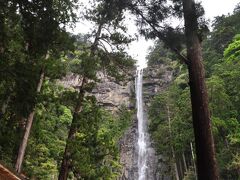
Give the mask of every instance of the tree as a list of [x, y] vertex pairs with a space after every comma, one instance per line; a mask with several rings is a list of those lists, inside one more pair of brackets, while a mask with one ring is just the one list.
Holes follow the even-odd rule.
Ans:
[[[47, 66], [49, 59], [54, 57], [59, 56], [60, 52], [63, 48], [57, 49], [60, 48], [56, 44], [60, 42], [63, 34], [64, 34], [64, 30], [60, 28], [60, 25], [65, 24], [73, 18], [74, 18], [73, 14], [74, 2], [68, 1], [69, 0], [59, 3], [55, 3], [52, 1], [45, 2], [47, 1], [30, 2], [28, 1], [17, 1], [19, 9], [18, 8], [21, 18], [21, 26], [24, 38], [25, 47], [26, 55], [26, 59], [29, 66], [30, 72], [35, 75], [25, 78], [29, 78], [34, 82], [28, 85], [31, 87], [25, 91], [27, 98], [25, 98], [27, 106], [25, 114], [20, 107], [20, 119], [24, 122], [26, 117], [26, 125], [22, 141], [21, 141], [15, 166], [16, 172], [21, 172], [21, 168], [27, 144], [33, 121], [35, 113], [36, 99], [37, 96], [40, 92], [42, 87], [46, 72]], [[21, 98], [22, 94], [18, 94], [16, 98]], [[19, 81], [20, 87], [23, 82]], [[46, 28], [42, 28], [47, 24]], [[21, 90], [19, 93], [23, 93]]]
[[236, 6], [236, 9], [232, 14], [219, 16], [215, 17], [215, 18], [212, 25], [213, 29], [209, 34], [207, 38], [203, 41], [203, 46], [204, 52], [203, 50], [204, 61], [206, 72], [207, 77], [209, 77], [210, 73], [213, 73], [216, 66], [216, 64], [222, 63], [224, 61], [223, 56], [223, 51], [227, 48], [228, 44], [232, 41], [233, 37], [240, 31], [240, 12], [238, 6]]
[[[97, 72], [101, 70], [109, 75], [117, 78], [123, 75], [126, 68], [132, 67], [133, 63], [132, 59], [124, 52], [123, 46], [131, 41], [124, 36], [125, 27], [121, 24], [123, 13], [124, 7], [122, 2], [117, 0], [111, 0], [109, 1], [104, 1], [94, 2], [94, 8], [87, 13], [86, 18], [92, 21], [96, 24], [96, 30], [93, 32], [94, 36], [94, 40], [90, 47], [88, 51], [79, 56], [81, 60], [82, 72], [80, 72], [81, 78], [81, 84], [78, 90], [79, 92], [78, 96], [77, 103], [74, 109], [72, 122], [69, 131], [66, 145], [60, 170], [59, 180], [66, 180], [68, 176], [70, 169], [72, 169], [72, 165], [71, 161], [72, 157], [71, 148], [69, 145], [72, 141], [75, 141], [76, 135], [79, 129], [78, 125], [79, 118], [83, 109], [83, 102], [85, 97], [85, 93], [91, 91], [97, 79]], [[112, 50], [109, 52], [108, 47]], [[78, 173], [81, 175], [81, 172]]]
[[[97, 40], [93, 43], [73, 41], [72, 36], [66, 32], [65, 26], [75, 21], [74, 11], [76, 0], [44, 1], [16, 1], [4, 1], [0, 3], [0, 59], [0, 91], [1, 120], [0, 139], [0, 158], [10, 165], [17, 159], [16, 166], [17, 171], [22, 171], [32, 178], [43, 179], [55, 178], [58, 174], [57, 170], [60, 165], [61, 157], [63, 153], [68, 131], [67, 127], [71, 125], [73, 118], [73, 128], [77, 129], [71, 142], [66, 143], [70, 144], [71, 162], [71, 170], [75, 177], [79, 177], [80, 172], [83, 178], [96, 177], [111, 178], [116, 175], [119, 169], [117, 145], [117, 139], [121, 136], [126, 125], [121, 123], [126, 122], [125, 115], [120, 124], [118, 117], [114, 118], [99, 107], [95, 101], [90, 101], [84, 92], [91, 92], [92, 88], [98, 80], [96, 73], [101, 70], [106, 76], [110, 76], [117, 82], [123, 81], [129, 67], [133, 67], [134, 61], [127, 54], [124, 49], [124, 45], [132, 41], [124, 35], [126, 30], [122, 23], [121, 1], [109, 1], [89, 13], [87, 17], [96, 23], [96, 31], [92, 31]], [[69, 93], [69, 89], [60, 87], [58, 83], [67, 70], [76, 73], [86, 80], [80, 91]], [[86, 157], [90, 157], [91, 161], [80, 164], [71, 160], [79, 155], [75, 146], [81, 148], [82, 152], [87, 149]], [[82, 112], [77, 112], [74, 118], [74, 108], [80, 108]], [[81, 133], [85, 135], [88, 142], [79, 137]], [[86, 119], [93, 123], [86, 128]], [[77, 101], [77, 95], [82, 96], [82, 100]], [[67, 100], [63, 96], [71, 94]], [[72, 101], [70, 105], [64, 101]], [[84, 172], [84, 166], [89, 167]], [[91, 104], [95, 108], [88, 108]], [[120, 113], [128, 115], [125, 111]], [[95, 1], [98, 6], [100, 1]], [[76, 64], [70, 64], [76, 60]], [[115, 126], [114, 121], [119, 127]], [[113, 6], [115, 10], [111, 11]]]
[[221, 54], [231, 41], [234, 36], [239, 32], [240, 28], [239, 19], [240, 21], [240, 12], [238, 8], [238, 11], [236, 6], [236, 10], [231, 15], [227, 15], [217, 16], [214, 21], [213, 24], [213, 30], [211, 33], [211, 37], [209, 40], [212, 44], [213, 49], [214, 49], [219, 53]]
[[171, 167], [169, 176], [173, 176], [174, 173], [177, 179], [181, 179], [185, 178], [185, 173], [190, 172], [196, 175], [194, 170], [195, 166], [195, 161], [192, 155], [191, 143], [194, 142], [194, 138], [193, 131], [192, 127], [190, 102], [189, 89], [185, 80], [186, 76], [185, 72], [179, 72], [176, 78], [168, 88], [162, 92], [158, 93], [151, 102], [149, 109], [149, 117], [150, 123], [149, 130], [153, 139], [157, 152], [163, 156], [168, 158], [168, 161], [164, 163]]
[[58, 169], [59, 165], [65, 145], [65, 140], [67, 136], [67, 129], [71, 122], [72, 117], [71, 110], [71, 106], [67, 102], [72, 100], [71, 96], [77, 93], [65, 88], [58, 84], [48, 79], [44, 82], [39, 100], [35, 110], [35, 117], [28, 143], [23, 164], [23, 171], [29, 178], [46, 179], [56, 179], [58, 175]]
[[[168, 47], [178, 55], [178, 58], [188, 66], [189, 78], [189, 83], [191, 95], [193, 125], [196, 145], [198, 179], [219, 179], [218, 175], [215, 154], [213, 138], [211, 128], [210, 115], [208, 105], [208, 97], [205, 82], [205, 74], [202, 61], [201, 38], [201, 32], [206, 29], [203, 18], [200, 17], [203, 15], [203, 10], [199, 4], [195, 4], [194, 0], [183, 0], [181, 1], [171, 1], [173, 2], [172, 6], [164, 5], [164, 1], [139, 2], [137, 1], [132, 3], [130, 7], [133, 12], [139, 16], [143, 28], [141, 30], [146, 36], [152, 38], [157, 37], [164, 42], [167, 47]], [[185, 32], [185, 37], [187, 52], [186, 58], [180, 51], [181, 49], [182, 35], [181, 28], [177, 27], [175, 29], [165, 23], [162, 23], [169, 15], [176, 16], [180, 18], [184, 17], [185, 24], [184, 28]], [[144, 28], [147, 24], [150, 28]], [[180, 43], [176, 43], [180, 41]]]
[[[209, 105], [216, 148], [216, 156], [220, 174], [222, 179], [237, 179], [239, 171], [238, 166], [239, 162], [238, 158], [239, 144], [239, 139], [237, 135], [239, 127], [239, 107], [238, 105], [239, 95], [238, 91], [239, 83], [238, 79], [239, 75], [239, 38], [237, 34], [236, 36], [225, 50], [224, 53], [218, 50], [219, 54], [215, 51], [214, 44], [210, 43], [214, 37], [210, 36], [204, 41], [203, 51], [205, 59], [204, 63], [207, 65], [208, 71], [207, 85], [209, 96]], [[168, 139], [168, 134], [163, 132], [167, 131], [164, 127], [165, 123], [159, 120], [164, 118], [162, 106], [165, 106], [171, 102], [172, 105], [170, 109], [172, 116], [172, 131], [174, 133], [174, 139], [171, 141], [174, 146], [176, 152], [185, 151], [187, 165], [188, 164], [189, 142], [193, 141], [193, 135], [186, 130], [190, 130], [191, 114], [189, 107], [190, 102], [189, 95], [187, 72], [185, 68], [176, 69], [177, 66], [172, 63], [171, 68], [173, 70], [175, 79], [168, 89], [156, 96], [151, 104], [149, 113], [151, 122], [150, 127], [153, 127], [151, 133], [157, 149], [160, 150], [160, 154], [165, 154], [164, 148], [170, 149], [169, 144], [165, 143], [165, 141], [171, 143]], [[150, 65], [159, 64], [166, 64], [170, 61], [174, 62], [175, 57], [170, 58], [166, 55], [164, 47], [157, 45], [155, 51], [151, 52], [149, 56], [151, 58]], [[167, 93], [171, 95], [163, 95], [164, 98], [168, 97], [168, 101], [163, 103], [159, 96]], [[159, 111], [151, 113], [151, 107]], [[224, 42], [225, 36], [222, 36], [223, 39], [219, 39], [219, 42]], [[234, 29], [238, 25], [236, 21], [235, 25], [230, 26]], [[219, 27], [220, 29], [224, 29], [224, 25]], [[177, 155], [178, 161], [182, 158]], [[229, 16], [225, 18], [232, 18]], [[219, 30], [215, 29], [214, 32]]]
[[203, 68], [201, 46], [200, 41], [198, 35], [198, 27], [197, 16], [194, 1], [188, 0], [183, 0], [183, 8], [185, 23], [185, 30], [187, 42], [187, 58], [189, 59], [189, 63], [188, 67], [189, 71], [189, 82], [191, 95], [192, 109], [193, 124], [195, 137], [196, 149], [197, 159], [197, 163], [198, 179], [217, 179], [219, 178], [215, 156], [215, 153], [213, 137], [211, 129], [210, 114], [208, 104], [208, 96], [207, 89], [205, 83], [204, 66]]

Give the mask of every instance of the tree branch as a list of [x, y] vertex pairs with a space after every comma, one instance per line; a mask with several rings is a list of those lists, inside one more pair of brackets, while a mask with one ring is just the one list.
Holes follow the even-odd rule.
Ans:
[[134, 7], [131, 8], [136, 12], [136, 14], [140, 15], [143, 20], [150, 26], [157, 35], [157, 37], [165, 43], [165, 45], [177, 55], [181, 62], [187, 65], [189, 65], [189, 60], [184, 55], [180, 53], [178, 49], [174, 48], [167, 43], [167, 39], [166, 38], [155, 26], [160, 27], [159, 25], [155, 24], [154, 24], [144, 16], [140, 10]]

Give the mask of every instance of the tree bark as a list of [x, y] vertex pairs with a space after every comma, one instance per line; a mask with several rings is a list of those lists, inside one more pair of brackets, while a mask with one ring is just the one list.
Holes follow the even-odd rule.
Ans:
[[195, 161], [195, 157], [192, 143], [191, 141], [190, 144], [191, 154], [193, 166], [194, 170], [194, 172], [196, 179], [197, 180], [197, 173]]
[[188, 170], [185, 156], [184, 152], [182, 153], [182, 157], [184, 168], [184, 172], [186, 172]]
[[[179, 173], [177, 165], [177, 161], [174, 149], [172, 145], [171, 145], [172, 159], [173, 157], [174, 164], [175, 176], [176, 180], [179, 180]], [[168, 120], [169, 130], [170, 138], [172, 139], [171, 123], [170, 113], [168, 103], [166, 107], [167, 109], [167, 114]]]
[[195, 139], [196, 146], [197, 164], [198, 180], [214, 180], [219, 179], [215, 155], [215, 151], [213, 137], [211, 127], [210, 116], [208, 104], [208, 97], [207, 90], [205, 82], [205, 76], [204, 67], [202, 61], [201, 43], [198, 37], [198, 25], [195, 4], [194, 0], [183, 0], [183, 8], [185, 24], [185, 32], [187, 43], [187, 57], [189, 61], [188, 65], [189, 75], [189, 81], [191, 96], [192, 110], [193, 124]]
[[179, 159], [180, 159], [178, 162], [179, 171], [179, 175], [180, 179], [183, 179], [184, 175], [184, 170], [182, 166], [182, 162], [180, 157]]
[[173, 147], [171, 146], [172, 155], [174, 162], [174, 166], [175, 176], [176, 180], [179, 180], [180, 175], [179, 177], [179, 175], [178, 168], [176, 160], [175, 152]]
[[[35, 114], [35, 107], [30, 114], [28, 116], [26, 125], [23, 138], [19, 148], [18, 154], [15, 166], [15, 170], [19, 173], [21, 172], [22, 164], [24, 157], [27, 145], [27, 144], [29, 137], [32, 125], [34, 116]], [[41, 90], [45, 75], [44, 70], [42, 69], [40, 74], [40, 78], [37, 87], [37, 91], [35, 92], [39, 93]]]

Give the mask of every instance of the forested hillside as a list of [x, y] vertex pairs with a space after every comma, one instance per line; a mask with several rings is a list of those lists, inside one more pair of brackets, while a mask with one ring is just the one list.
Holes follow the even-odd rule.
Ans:
[[[77, 0], [9, 0], [0, 2], [0, 167], [6, 166], [23, 179], [58, 180], [76, 179], [99, 180], [129, 179], [150, 180], [169, 178], [178, 180], [183, 179], [215, 180], [222, 179], [236, 180], [240, 178], [240, 61], [240, 3], [231, 14], [216, 17], [211, 25], [204, 17], [204, 9], [200, 3], [193, 0], [92, 0], [85, 4]], [[136, 60], [127, 53], [127, 48], [132, 41], [137, 40], [139, 36], [154, 40], [155, 44], [150, 50], [147, 58], [149, 67], [144, 70], [136, 65]], [[72, 34], [77, 23], [83, 26], [86, 21], [93, 26], [88, 34]], [[130, 35], [127, 23], [133, 16], [139, 31], [134, 37]], [[149, 92], [144, 92], [144, 85], [148, 87]], [[180, 22], [176, 27], [172, 20]], [[158, 164], [159, 158], [165, 161]], [[162, 167], [163, 171], [154, 172]], [[137, 82], [134, 89], [134, 77]], [[136, 90], [137, 98], [133, 97]], [[147, 95], [147, 102], [143, 102]], [[150, 168], [149, 161], [153, 161]], [[138, 68], [136, 76], [134, 72]]]
[[[215, 17], [212, 31], [207, 34], [203, 42], [203, 51], [207, 85], [209, 96], [210, 109], [217, 159], [220, 175], [222, 179], [238, 179], [240, 170], [239, 144], [240, 140], [240, 115], [239, 102], [240, 96], [239, 92], [240, 84], [239, 80], [240, 74], [240, 65], [239, 61], [240, 57], [240, 37], [238, 33], [240, 32], [240, 14], [239, 7], [237, 7], [231, 15]], [[186, 67], [178, 61], [175, 55], [165, 47], [158, 41], [148, 56], [148, 66], [153, 67], [160, 63], [173, 69], [175, 75], [173, 81], [167, 90], [161, 92], [154, 97], [149, 108], [149, 115], [150, 123], [149, 128], [158, 153], [168, 157], [170, 172], [174, 177], [179, 176], [180, 179], [195, 179], [196, 173], [195, 155], [194, 150], [194, 139], [192, 125], [190, 94], [188, 83], [189, 82]]]
[[[63, 179], [67, 177], [72, 178], [96, 179], [100, 177], [104, 179], [113, 179], [119, 175], [120, 171], [118, 141], [131, 121], [132, 111], [123, 106], [118, 108], [117, 112], [110, 112], [103, 108], [91, 93], [99, 79], [100, 72], [107, 77], [111, 77], [112, 81], [121, 84], [133, 69], [134, 61], [126, 54], [124, 47], [132, 40], [125, 35], [125, 27], [121, 24], [122, 18], [122, 9], [111, 2], [99, 1], [97, 6], [89, 9], [85, 17], [96, 26], [91, 35], [74, 35], [67, 32], [66, 27], [73, 26], [75, 22], [84, 19], [78, 19], [79, 14], [76, 15], [77, 1], [64, 0], [60, 1], [14, 1], [1, 1], [0, 16], [0, 103], [1, 108], [0, 121], [0, 160], [5, 164], [28, 177], [34, 179], [58, 179]], [[61, 80], [68, 75], [78, 76], [79, 83], [78, 87], [65, 87]], [[115, 7], [110, 13], [108, 10], [108, 6]]]

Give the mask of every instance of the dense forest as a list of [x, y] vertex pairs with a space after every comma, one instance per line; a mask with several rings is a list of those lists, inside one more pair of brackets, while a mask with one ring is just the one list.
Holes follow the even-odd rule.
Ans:
[[[121, 26], [122, 16], [121, 8], [109, 4], [117, 9], [111, 12], [105, 10], [110, 5], [104, 1], [100, 1], [97, 8], [89, 8], [84, 16], [95, 24], [96, 29], [89, 35], [74, 35], [67, 32], [66, 27], [73, 26], [77, 19], [75, 12], [77, 5], [77, 1], [64, 0], [60, 1], [13, 1], [1, 2], [0, 19], [1, 34], [0, 47], [1, 51], [0, 90], [1, 117], [0, 140], [0, 158], [6, 165], [15, 168], [17, 172], [22, 173], [26, 176], [37, 179], [57, 179], [59, 173], [59, 179], [65, 178], [69, 172], [69, 177], [89, 179], [96, 179], [100, 177], [104, 179], [111, 179], [118, 175], [120, 166], [117, 145], [119, 139], [130, 120], [132, 112], [124, 107], [119, 107], [119, 111], [113, 114], [102, 108], [90, 93], [98, 81], [98, 72], [102, 72], [119, 82], [124, 80], [125, 73], [133, 68], [134, 62], [125, 52], [124, 45], [132, 41], [124, 34], [125, 28]], [[71, 73], [78, 75], [81, 82], [80, 87], [65, 87], [61, 82], [62, 78]], [[111, 50], [105, 48], [106, 43], [111, 46]]]
[[[236, 6], [232, 14], [215, 17], [210, 29], [207, 22], [204, 18], [204, 10], [200, 4], [190, 0], [171, 0], [172, 4], [167, 4], [165, 0], [158, 1], [154, 0], [149, 1], [93, 0], [84, 9], [82, 4], [76, 0], [10, 0], [0, 2], [0, 162], [25, 178], [36, 179], [57, 179], [61, 180], [72, 179], [116, 179], [121, 178], [122, 165], [119, 161], [120, 157], [119, 142], [133, 122], [136, 113], [136, 109], [122, 105], [113, 111], [106, 108], [98, 101], [93, 92], [102, 75], [117, 84], [124, 84], [130, 81], [134, 81], [135, 65], [136, 61], [126, 51], [128, 45], [137, 38], [129, 35], [125, 22], [126, 14], [136, 17], [136, 24], [139, 29], [139, 34], [146, 38], [155, 40], [155, 45], [151, 48], [147, 57], [148, 65], [152, 67], [162, 64], [173, 71], [174, 78], [167, 89], [157, 93], [151, 101], [148, 114], [149, 122], [149, 130], [156, 152], [168, 159], [169, 175], [174, 179], [219, 179], [218, 174], [223, 179], [239, 179], [240, 175], [240, 84], [239, 80], [240, 72], [240, 6]], [[89, 20], [93, 25], [92, 32], [88, 34], [73, 34], [69, 32], [70, 28], [74, 29], [75, 23]], [[68, 76], [77, 77], [79, 84], [75, 86], [67, 86], [63, 83], [63, 79]], [[168, 20], [169, 16], [185, 21], [185, 26], [172, 27]]]
[[[216, 17], [213, 23], [212, 31], [207, 33], [203, 42], [203, 54], [206, 73], [206, 80], [208, 91], [213, 132], [216, 150], [216, 154], [220, 176], [224, 179], [238, 179], [240, 171], [239, 143], [240, 141], [240, 123], [239, 119], [240, 115], [239, 102], [240, 97], [239, 90], [240, 85], [239, 81], [240, 73], [239, 59], [240, 41], [240, 23], [240, 14], [239, 7], [236, 7], [234, 11], [231, 15]], [[171, 168], [171, 174], [175, 174], [182, 179], [195, 179], [196, 173], [194, 142], [194, 138], [192, 126], [191, 108], [190, 93], [188, 83], [189, 81], [186, 67], [178, 61], [176, 55], [164, 47], [163, 42], [157, 42], [148, 55], [148, 65], [153, 67], [159, 64], [165, 64], [167, 68], [173, 69], [174, 75], [174, 79], [166, 91], [161, 92], [154, 97], [149, 108], [149, 113], [150, 125], [149, 129], [152, 137], [155, 143], [158, 153], [163, 154], [169, 158], [169, 165]]]

